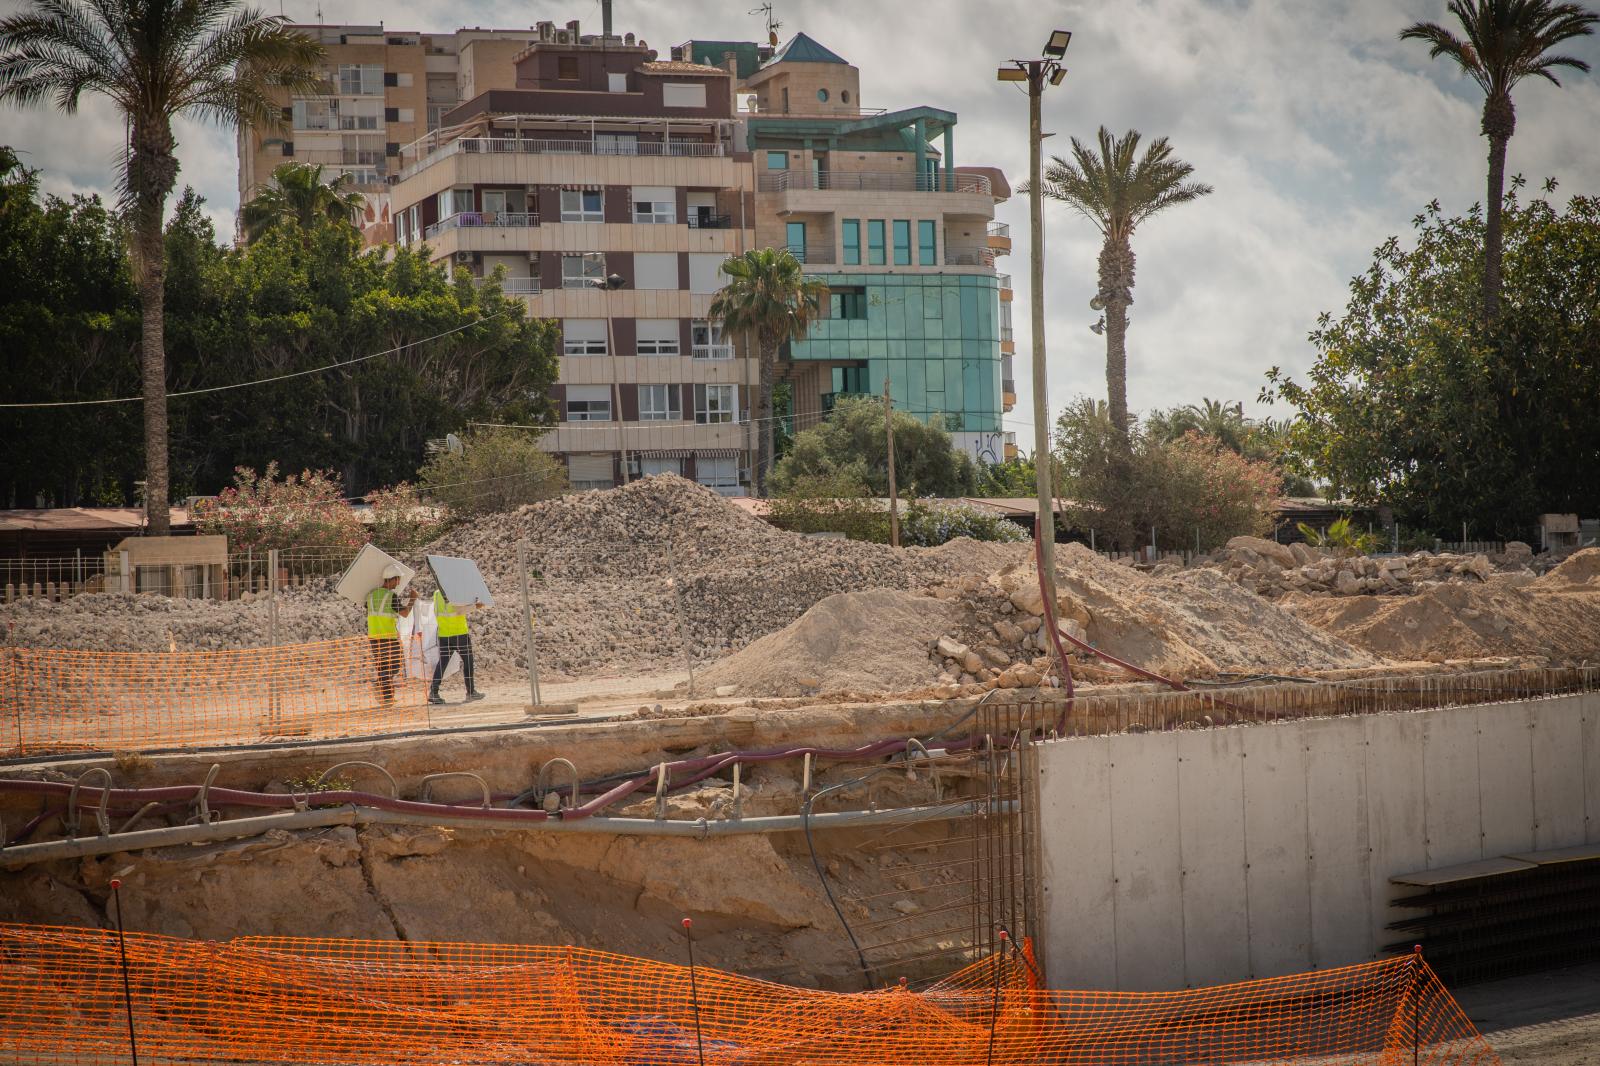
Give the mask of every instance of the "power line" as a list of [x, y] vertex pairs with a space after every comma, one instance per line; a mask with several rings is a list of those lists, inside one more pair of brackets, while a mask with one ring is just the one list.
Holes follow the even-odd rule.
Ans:
[[[491, 321], [509, 312], [503, 310], [490, 315], [437, 334], [388, 349], [310, 369], [249, 381], [169, 393], [165, 394], [168, 400], [262, 385], [319, 373], [397, 353], [413, 347], [430, 343]], [[108, 405], [143, 402], [143, 395], [109, 399], [0, 404], [0, 409], [38, 409]]]

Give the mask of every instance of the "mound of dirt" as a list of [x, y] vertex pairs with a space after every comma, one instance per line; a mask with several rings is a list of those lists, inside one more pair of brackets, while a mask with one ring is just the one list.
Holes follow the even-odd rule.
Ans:
[[1600, 660], [1600, 596], [1554, 594], [1542, 588], [1515, 588], [1499, 584], [1477, 585], [1443, 583], [1406, 598], [1358, 598], [1334, 602], [1308, 600], [1295, 602], [1292, 607], [1302, 618], [1351, 643], [1394, 660], [1433, 660], [1510, 657], [1547, 659], [1561, 664]]
[[875, 589], [832, 595], [820, 601], [789, 626], [760, 638], [696, 676], [697, 687], [736, 686], [739, 695], [784, 696], [843, 691], [898, 692], [931, 685], [939, 673], [927, 656], [927, 648], [954, 624], [961, 609], [952, 603], [905, 591]]
[[1538, 587], [1547, 589], [1600, 584], [1600, 548], [1586, 548], [1573, 553], [1533, 583]]

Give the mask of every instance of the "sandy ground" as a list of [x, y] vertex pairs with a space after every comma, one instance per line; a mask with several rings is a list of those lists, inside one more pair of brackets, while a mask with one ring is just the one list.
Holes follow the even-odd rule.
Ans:
[[1507, 1066], [1530, 1063], [1546, 1066], [1600, 1066], [1600, 962], [1592, 964], [1467, 986], [1454, 992], [1457, 1000]]

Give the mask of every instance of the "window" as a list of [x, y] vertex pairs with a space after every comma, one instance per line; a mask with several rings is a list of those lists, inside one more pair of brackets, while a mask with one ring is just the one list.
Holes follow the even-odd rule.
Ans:
[[483, 208], [485, 213], [494, 212], [497, 218], [506, 213], [523, 214], [526, 203], [526, 196], [524, 190], [486, 189], [481, 193]]
[[603, 222], [603, 201], [602, 192], [598, 190], [562, 190], [560, 194], [561, 222]]
[[867, 302], [864, 288], [832, 288], [829, 292], [829, 317], [836, 319], [867, 319]]
[[802, 222], [791, 221], [786, 224], [786, 238], [788, 251], [799, 261], [803, 263], [806, 261], [806, 224]]
[[592, 288], [605, 277], [605, 253], [595, 252], [562, 255], [562, 288], [567, 289]]
[[663, 88], [663, 106], [671, 108], [705, 108], [707, 99], [706, 86], [702, 83], [664, 83]]
[[782, 102], [782, 112], [786, 114], [790, 111], [789, 91], [788, 87], [784, 87], [781, 92]]
[[847, 90], [842, 90], [840, 94], [841, 103], [848, 103], [850, 99], [850, 92]]
[[[373, 166], [384, 162], [385, 144], [381, 135], [357, 135], [341, 137], [341, 160], [344, 165], [362, 165]], [[470, 199], [470, 189], [468, 195]]]
[[636, 253], [634, 257], [634, 276], [631, 287], [638, 290], [649, 290], [653, 289], [676, 290], [680, 288], [679, 262], [677, 253]]
[[676, 220], [676, 191], [670, 187], [634, 187], [632, 193], [634, 222], [649, 224], [674, 224]]
[[736, 407], [736, 385], [696, 384], [694, 388], [695, 408], [695, 423], [700, 424], [730, 423], [735, 421]]
[[294, 143], [291, 141], [284, 141], [281, 145], [281, 154], [285, 157], [292, 157], [294, 154]]
[[612, 456], [605, 454], [598, 455], [573, 455], [568, 457], [569, 481], [575, 490], [594, 490], [611, 488], [614, 483], [614, 470]]
[[578, 59], [574, 56], [563, 56], [558, 58], [557, 76], [559, 80], [578, 80], [579, 74]]
[[767, 168], [770, 171], [779, 171], [788, 169], [788, 153], [785, 151], [773, 151], [769, 150], [766, 154]]
[[438, 194], [438, 218], [443, 220], [459, 213], [470, 212], [474, 211], [473, 193], [472, 189], [445, 189]]
[[909, 220], [893, 220], [894, 249], [894, 265], [911, 265], [911, 229]]
[[697, 458], [696, 467], [696, 482], [711, 488], [724, 495], [737, 495], [740, 488], [739, 480], [738, 459], [731, 457], [708, 457], [702, 456]]
[[608, 81], [608, 91], [614, 93], [621, 93], [627, 91], [627, 77], [626, 73], [608, 73], [607, 77]]
[[566, 394], [567, 422], [595, 421], [611, 421], [611, 393], [609, 385], [568, 385]]
[[919, 254], [918, 261], [919, 265], [928, 266], [936, 264], [936, 223], [931, 220], [918, 220]]
[[711, 294], [720, 290], [725, 283], [725, 276], [722, 272], [722, 267], [727, 259], [726, 253], [689, 253], [688, 258], [690, 291], [699, 294]]
[[868, 260], [870, 265], [883, 265], [885, 261], [885, 222], [881, 220], [868, 220]]
[[859, 265], [861, 261], [860, 230], [860, 221], [855, 219], [843, 219], [842, 224], [843, 250], [843, 261], [845, 265]]
[[726, 360], [733, 358], [733, 345], [725, 341], [723, 325], [720, 321], [706, 320], [693, 320], [691, 327], [691, 336], [694, 359]]
[[641, 421], [677, 421], [682, 419], [680, 386], [674, 384], [638, 385], [639, 409], [639, 417]]
[[386, 72], [383, 76], [383, 83], [384, 87], [398, 87], [398, 72]]
[[297, 130], [326, 130], [337, 128], [338, 118], [338, 100], [294, 100], [291, 110], [293, 128]]
[[384, 121], [387, 123], [396, 123], [400, 121], [400, 112], [398, 107], [386, 107], [384, 110]]
[[634, 156], [638, 154], [638, 135], [633, 133], [602, 133], [595, 133], [594, 144], [594, 152], [598, 155], [621, 155]]
[[338, 69], [338, 86], [340, 95], [381, 95], [385, 80], [381, 65], [340, 65]]
[[606, 324], [603, 319], [565, 319], [562, 324], [563, 328], [563, 354], [569, 356], [607, 355]]
[[636, 354], [640, 356], [680, 356], [680, 344], [679, 321], [675, 319], [637, 319], [636, 324], [637, 335], [636, 346]]
[[681, 476], [683, 472], [683, 460], [679, 458], [658, 458], [646, 456], [640, 458], [639, 465], [640, 475], [645, 477], [668, 473]]
[[817, 91], [817, 97], [820, 102], [827, 102], [829, 98], [829, 94], [827, 88], [819, 88]]

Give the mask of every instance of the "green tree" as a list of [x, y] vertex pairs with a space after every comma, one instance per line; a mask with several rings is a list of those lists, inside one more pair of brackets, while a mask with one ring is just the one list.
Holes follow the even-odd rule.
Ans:
[[350, 188], [350, 175], [344, 172], [324, 182], [322, 165], [287, 163], [274, 168], [271, 182], [255, 190], [253, 198], [240, 208], [241, 228], [246, 241], [254, 241], [273, 226], [292, 225], [307, 234], [319, 224], [353, 225], [364, 204], [363, 196]]
[[1034, 497], [1036, 493], [1036, 469], [1032, 457], [1020, 457], [997, 463], [979, 465], [973, 495], [985, 497]]
[[1073, 137], [1071, 161], [1056, 155], [1043, 174], [1043, 194], [1069, 205], [1094, 223], [1104, 237], [1098, 263], [1098, 291], [1094, 302], [1105, 310], [1107, 392], [1111, 421], [1126, 440], [1130, 427], [1127, 399], [1127, 310], [1132, 302], [1135, 267], [1131, 238], [1141, 224], [1163, 210], [1198, 199], [1212, 191], [1209, 185], [1188, 181], [1194, 167], [1173, 155], [1167, 138], [1154, 139], [1141, 157], [1138, 153], [1141, 136], [1135, 129], [1116, 139], [1103, 125], [1098, 132], [1098, 152]]
[[1400, 40], [1420, 40], [1429, 46], [1431, 59], [1445, 56], [1471, 77], [1485, 94], [1480, 130], [1489, 140], [1488, 172], [1486, 200], [1487, 222], [1483, 244], [1482, 303], [1483, 321], [1492, 323], [1498, 317], [1502, 286], [1503, 206], [1507, 144], [1516, 130], [1512, 90], [1523, 78], [1540, 77], [1560, 86], [1554, 71], [1559, 67], [1588, 72], [1589, 64], [1573, 56], [1551, 54], [1552, 50], [1565, 42], [1591, 34], [1600, 16], [1575, 3], [1553, 3], [1549, 0], [1450, 0], [1447, 9], [1461, 27], [1461, 36], [1434, 22], [1418, 22], [1401, 31]]
[[1364, 505], [1389, 504], [1405, 524], [1437, 533], [1459, 530], [1462, 522], [1494, 535], [1525, 538], [1539, 512], [1600, 512], [1600, 359], [1600, 199], [1575, 196], [1562, 211], [1545, 197], [1521, 204], [1515, 180], [1504, 213], [1504, 298], [1496, 325], [1484, 330], [1479, 280], [1485, 221], [1478, 209], [1463, 217], [1445, 217], [1436, 201], [1414, 220], [1414, 247], [1392, 237], [1377, 249], [1371, 267], [1351, 282], [1349, 303], [1340, 318], [1324, 313], [1311, 337], [1318, 358], [1302, 380], [1273, 367], [1262, 399], [1282, 399], [1298, 410], [1288, 436], [1296, 458], [1337, 495]]
[[819, 316], [827, 288], [820, 282], [806, 277], [798, 260], [788, 250], [753, 249], [724, 262], [722, 269], [729, 280], [710, 305], [710, 316], [722, 320], [725, 330], [753, 337], [758, 354], [758, 383], [755, 416], [759, 430], [754, 492], [763, 496], [774, 453], [773, 393], [777, 362], [783, 344], [804, 338], [811, 322]]
[[[788, 491], [805, 478], [830, 478], [849, 472], [875, 496], [888, 495], [886, 430], [882, 402], [861, 396], [840, 399], [828, 420], [795, 435], [787, 455], [775, 467], [771, 481], [774, 491]], [[903, 411], [893, 412], [897, 491], [904, 497], [970, 495], [976, 484], [976, 467], [970, 457], [954, 448], [951, 438], [938, 417], [925, 422]]]
[[516, 429], [484, 429], [465, 435], [460, 450], [443, 450], [430, 459], [419, 474], [419, 489], [426, 498], [447, 506], [454, 517], [469, 518], [511, 510], [560, 495], [569, 490], [565, 467], [538, 446], [538, 433]]
[[1243, 453], [1252, 422], [1244, 416], [1242, 402], [1228, 403], [1204, 397], [1200, 405], [1188, 404], [1165, 411], [1153, 412], [1147, 419], [1148, 429], [1165, 440], [1176, 440], [1192, 431], [1214, 439], [1236, 452]]
[[70, 115], [86, 91], [113, 100], [128, 124], [128, 151], [118, 180], [128, 207], [131, 261], [142, 312], [141, 356], [147, 495], [151, 533], [167, 533], [169, 486], [166, 356], [164, 337], [165, 256], [163, 214], [179, 170], [173, 119], [187, 115], [235, 126], [264, 126], [280, 117], [271, 90], [311, 91], [323, 50], [277, 17], [267, 17], [232, 0], [26, 0], [28, 10], [0, 19], [0, 101], [29, 106], [48, 100]]

